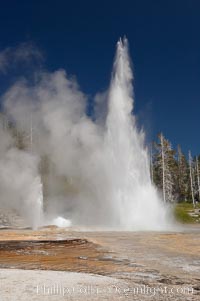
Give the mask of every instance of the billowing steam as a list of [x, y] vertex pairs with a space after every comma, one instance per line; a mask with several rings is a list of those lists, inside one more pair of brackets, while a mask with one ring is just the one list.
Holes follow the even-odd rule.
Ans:
[[[2, 124], [1, 130], [0, 159], [0, 203], [18, 209], [34, 228], [41, 223], [49, 222], [59, 216], [71, 221], [72, 225], [127, 229], [165, 229], [167, 224], [166, 211], [158, 197], [155, 187], [151, 184], [147, 151], [144, 145], [144, 133], [137, 130], [135, 119], [132, 114], [133, 102], [132, 72], [129, 59], [127, 40], [118, 42], [112, 77], [109, 91], [96, 97], [96, 122], [86, 115], [87, 97], [80, 91], [76, 82], [66, 76], [65, 71], [61, 70], [51, 73], [39, 73], [34, 84], [22, 80], [17, 82], [3, 95], [3, 104], [5, 112], [13, 126], [14, 136], [11, 129]], [[101, 99], [106, 106], [100, 109]], [[45, 217], [41, 217], [43, 208]], [[42, 193], [43, 186], [44, 202]]]

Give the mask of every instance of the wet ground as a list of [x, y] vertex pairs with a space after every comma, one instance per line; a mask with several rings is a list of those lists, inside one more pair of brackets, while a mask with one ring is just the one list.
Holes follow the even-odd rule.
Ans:
[[[46, 228], [39, 231], [23, 230], [1, 230], [0, 241], [0, 268], [15, 269], [26, 269], [63, 271], [74, 272], [80, 272], [111, 277], [120, 281], [125, 281], [130, 287], [134, 282], [134, 285], [145, 285], [151, 287], [163, 289], [172, 287], [176, 288], [188, 288], [193, 289], [192, 293], [184, 296], [178, 293], [167, 299], [178, 300], [200, 300], [200, 227], [187, 227], [187, 231], [173, 232], [168, 233], [148, 232], [83, 232], [60, 229], [53, 227]], [[158, 300], [165, 300], [166, 295], [161, 295]]]

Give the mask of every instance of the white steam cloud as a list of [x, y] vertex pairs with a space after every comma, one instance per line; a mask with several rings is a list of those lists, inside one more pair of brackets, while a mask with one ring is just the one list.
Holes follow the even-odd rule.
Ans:
[[10, 68], [19, 64], [24, 64], [28, 65], [31, 63], [40, 62], [44, 59], [41, 53], [36, 46], [32, 43], [30, 43], [26, 42], [16, 46], [17, 47], [9, 47], [0, 52], [0, 72], [5, 74]]
[[[33, 84], [23, 80], [17, 82], [3, 95], [3, 104], [5, 112], [17, 130], [14, 137], [3, 125], [0, 134], [1, 138], [0, 155], [0, 203], [18, 209], [34, 228], [41, 222], [43, 206], [46, 220], [61, 215], [71, 220], [72, 225], [109, 227], [125, 229], [165, 229], [167, 225], [166, 211], [158, 197], [155, 187], [151, 184], [147, 151], [144, 145], [144, 134], [138, 131], [132, 114], [133, 102], [132, 73], [128, 53], [127, 39], [118, 42], [116, 55], [110, 89], [102, 95], [96, 94], [96, 113], [97, 119], [94, 123], [86, 114], [87, 98], [80, 90], [77, 83], [66, 75], [65, 71], [61, 70], [51, 73], [40, 73], [37, 77], [37, 81]], [[24, 147], [16, 147], [16, 140], [21, 142]], [[42, 183], [44, 195], [44, 205], [42, 194]]]

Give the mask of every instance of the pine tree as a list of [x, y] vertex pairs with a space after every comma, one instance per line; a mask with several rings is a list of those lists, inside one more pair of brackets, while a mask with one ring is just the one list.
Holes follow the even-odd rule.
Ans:
[[150, 158], [150, 173], [152, 185], [154, 182], [154, 170], [153, 155], [153, 143], [151, 143], [149, 152]]
[[196, 156], [195, 161], [195, 181], [196, 179], [195, 184], [195, 199], [199, 201], [200, 199], [200, 165], [198, 156]]
[[176, 169], [177, 171], [177, 165], [174, 155], [175, 157], [175, 152], [172, 148], [171, 143], [166, 139], [165, 138], [163, 134], [162, 133], [158, 135], [159, 142], [154, 144], [157, 151], [154, 155], [154, 181], [157, 186], [162, 190], [163, 198], [164, 202], [173, 202], [176, 198], [176, 193], [175, 178], [177, 174]]
[[194, 171], [194, 163], [190, 150], [189, 153], [189, 164], [190, 176], [190, 180], [191, 194], [193, 206], [195, 207], [195, 194], [194, 196], [195, 186]]
[[180, 146], [178, 146], [177, 153], [177, 162], [178, 166], [177, 175], [178, 182], [177, 180], [178, 188], [178, 200], [181, 201], [185, 201], [189, 198], [190, 192], [190, 181], [189, 170], [189, 166], [186, 158], [184, 154], [183, 154]]

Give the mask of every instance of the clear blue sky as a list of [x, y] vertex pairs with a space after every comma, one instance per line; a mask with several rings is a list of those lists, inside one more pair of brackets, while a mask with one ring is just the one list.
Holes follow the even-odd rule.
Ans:
[[[134, 84], [136, 101], [135, 110], [139, 117], [140, 122], [145, 125], [149, 139], [154, 139], [157, 133], [162, 131], [175, 147], [179, 142], [186, 153], [190, 148], [193, 154], [200, 153], [200, 18], [200, 0], [146, 0], [130, 1], [122, 0], [92, 1], [44, 0], [14, 1], [9, 0], [1, 2], [0, 15], [0, 50], [17, 45], [18, 43], [30, 41], [34, 42], [44, 53], [46, 66], [50, 71], [59, 68], [65, 68], [68, 74], [75, 74], [82, 90], [87, 94], [92, 95], [107, 88], [109, 82], [116, 42], [120, 36], [126, 35], [129, 40], [131, 56], [133, 61], [135, 80]], [[8, 84], [9, 80], [1, 75], [0, 83], [3, 88]]]

